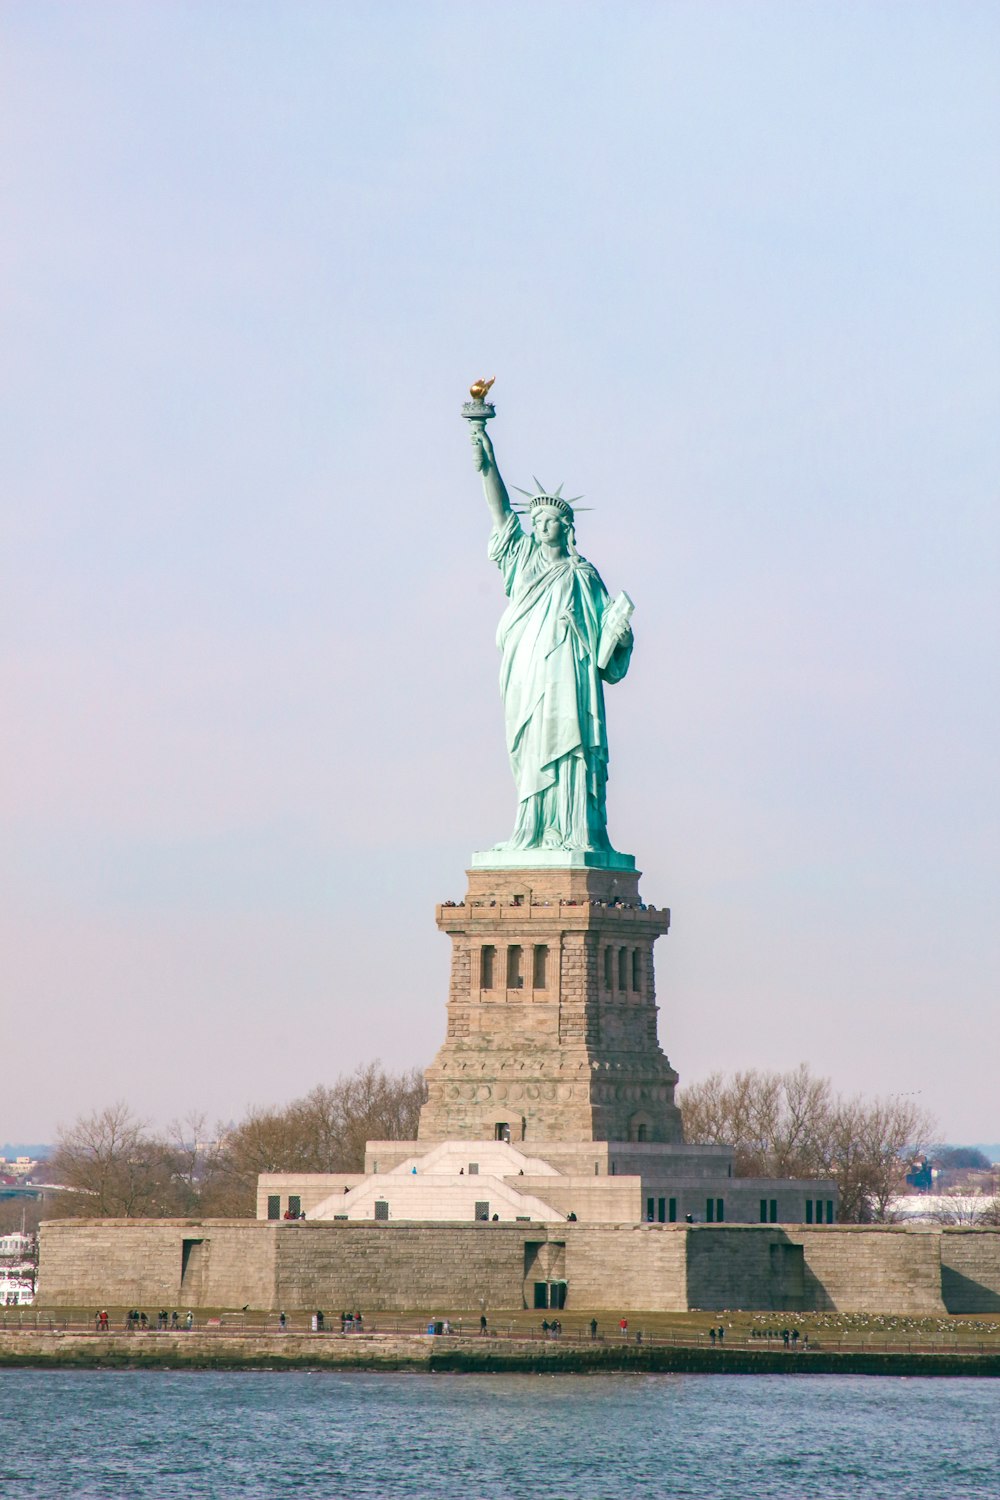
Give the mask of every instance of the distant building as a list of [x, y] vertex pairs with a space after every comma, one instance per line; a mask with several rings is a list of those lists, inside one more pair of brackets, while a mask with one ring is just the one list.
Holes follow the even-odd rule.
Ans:
[[905, 1176], [906, 1184], [918, 1192], [928, 1192], [933, 1188], [934, 1172], [927, 1157], [923, 1157], [914, 1162]]
[[0, 1235], [0, 1306], [20, 1306], [33, 1304], [35, 1298], [35, 1286], [37, 1259], [37, 1243], [35, 1235], [20, 1231]]
[[0, 1261], [5, 1262], [12, 1259], [23, 1260], [29, 1260], [34, 1258], [36, 1241], [34, 1235], [23, 1231], [14, 1231], [4, 1234], [0, 1234]]
[[22, 1155], [11, 1159], [0, 1157], [0, 1177], [7, 1177], [15, 1179], [20, 1179], [30, 1176], [39, 1164], [37, 1159]]

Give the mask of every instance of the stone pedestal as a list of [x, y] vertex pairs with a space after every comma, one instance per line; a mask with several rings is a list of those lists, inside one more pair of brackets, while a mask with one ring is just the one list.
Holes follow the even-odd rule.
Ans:
[[673, 1100], [677, 1076], [657, 1042], [653, 944], [669, 927], [669, 911], [642, 905], [635, 869], [551, 868], [472, 868], [465, 903], [437, 907], [437, 924], [453, 942], [446, 1040], [427, 1073], [429, 1096], [420, 1116], [419, 1141], [504, 1139], [514, 1143], [609, 1141], [682, 1143], [681, 1115]]

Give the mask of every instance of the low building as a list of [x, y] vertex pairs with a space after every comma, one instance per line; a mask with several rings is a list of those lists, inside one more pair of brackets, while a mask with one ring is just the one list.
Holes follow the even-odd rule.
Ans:
[[35, 1300], [34, 1268], [27, 1274], [13, 1271], [6, 1267], [0, 1265], [0, 1307], [23, 1306], [32, 1305]]
[[619, 1223], [629, 1221], [660, 1223], [834, 1223], [838, 1189], [832, 1180], [734, 1178], [730, 1148], [621, 1142], [547, 1142], [532, 1154], [501, 1140], [457, 1140], [426, 1147], [421, 1142], [369, 1141], [364, 1174], [262, 1174], [258, 1180], [257, 1217], [274, 1220], [305, 1216], [311, 1220], [439, 1222], [469, 1221]]
[[29, 1305], [34, 1301], [37, 1260], [37, 1240], [35, 1235], [21, 1230], [0, 1235], [0, 1306], [18, 1306]]

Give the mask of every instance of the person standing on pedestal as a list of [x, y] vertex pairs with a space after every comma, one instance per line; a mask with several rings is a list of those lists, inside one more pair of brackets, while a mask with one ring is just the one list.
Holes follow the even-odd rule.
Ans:
[[634, 639], [620, 601], [612, 602], [596, 569], [576, 552], [573, 506], [558, 494], [535, 493], [528, 502], [532, 533], [526, 534], [511, 505], [484, 422], [470, 424], [474, 453], [493, 521], [488, 554], [501, 570], [509, 603], [498, 628], [507, 746], [520, 804], [514, 833], [498, 850], [611, 851], [606, 825], [607, 740], [603, 685], [621, 681], [628, 669]]

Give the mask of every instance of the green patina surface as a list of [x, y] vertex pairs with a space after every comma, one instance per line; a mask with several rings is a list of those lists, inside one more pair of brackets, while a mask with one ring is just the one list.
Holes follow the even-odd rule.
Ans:
[[608, 750], [604, 689], [626, 676], [633, 644], [627, 595], [612, 601], [597, 570], [575, 550], [575, 512], [558, 490], [550, 493], [538, 483], [528, 499], [529, 530], [525, 530], [509, 499], [485, 425], [493, 408], [473, 401], [464, 408], [493, 524], [487, 553], [500, 569], [508, 602], [497, 631], [507, 748], [519, 800], [515, 828], [509, 840], [472, 857], [476, 867], [512, 867], [545, 863], [616, 869], [634, 869], [634, 859], [612, 849], [607, 832], [606, 801]]

